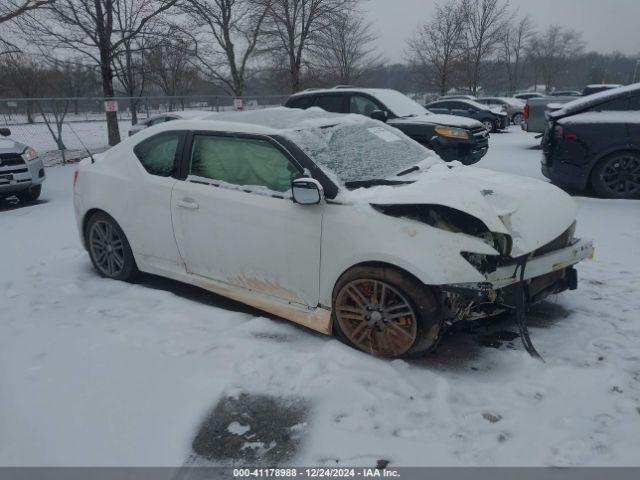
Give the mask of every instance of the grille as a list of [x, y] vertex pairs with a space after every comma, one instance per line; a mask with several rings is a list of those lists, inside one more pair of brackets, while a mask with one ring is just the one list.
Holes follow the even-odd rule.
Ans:
[[24, 159], [20, 155], [13, 153], [8, 154], [0, 154], [0, 167], [10, 166], [23, 165], [25, 164]]

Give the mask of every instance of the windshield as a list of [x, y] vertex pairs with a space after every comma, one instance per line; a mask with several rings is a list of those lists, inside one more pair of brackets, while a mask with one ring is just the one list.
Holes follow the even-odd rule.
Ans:
[[424, 115], [431, 114], [428, 110], [413, 100], [401, 93], [395, 90], [385, 89], [376, 90], [373, 95], [380, 101], [397, 117], [402, 117]]
[[[287, 135], [317, 164], [332, 172], [343, 184], [381, 179], [388, 179], [428, 159], [428, 166], [439, 161], [429, 150], [405, 136], [402, 132], [381, 123], [369, 120], [361, 120], [356, 122], [346, 122], [324, 127], [309, 128], [288, 132]], [[405, 180], [402, 176], [394, 180]]]

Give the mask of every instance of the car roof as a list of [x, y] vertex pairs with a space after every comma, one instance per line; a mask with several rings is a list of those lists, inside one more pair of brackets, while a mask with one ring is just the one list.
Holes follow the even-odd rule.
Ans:
[[579, 98], [570, 102], [563, 104], [562, 108], [550, 113], [549, 115], [555, 118], [577, 112], [591, 107], [626, 94], [640, 92], [640, 83], [636, 83], [627, 86], [623, 86], [615, 88], [610, 88], [603, 91]]
[[193, 130], [204, 130], [262, 135], [285, 135], [289, 131], [296, 131], [308, 128], [321, 128], [339, 124], [356, 122], [361, 123], [373, 121], [365, 117], [355, 114], [336, 114], [327, 112], [316, 106], [305, 110], [285, 107], [275, 107], [262, 109], [242, 111], [208, 112], [203, 116], [190, 119], [181, 119], [156, 125], [148, 129], [157, 132], [176, 129], [179, 124], [182, 128]]
[[348, 93], [365, 93], [370, 95], [375, 96], [376, 92], [385, 91], [396, 91], [392, 89], [376, 88], [365, 88], [345, 86], [339, 86], [332, 88], [312, 88], [299, 92], [292, 94], [291, 98], [313, 95], [320, 94], [326, 94], [331, 93], [335, 94]]

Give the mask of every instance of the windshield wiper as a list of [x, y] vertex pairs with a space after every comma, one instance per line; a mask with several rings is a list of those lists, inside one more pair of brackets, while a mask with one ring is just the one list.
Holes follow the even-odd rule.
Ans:
[[406, 175], [415, 171], [419, 171], [420, 169], [421, 168], [417, 165], [411, 167], [396, 174], [397, 177]]
[[351, 181], [345, 182], [345, 186], [349, 189], [364, 188], [375, 186], [389, 186], [402, 185], [414, 183], [413, 181], [392, 180], [388, 179], [371, 179], [367, 180], [363, 180]]

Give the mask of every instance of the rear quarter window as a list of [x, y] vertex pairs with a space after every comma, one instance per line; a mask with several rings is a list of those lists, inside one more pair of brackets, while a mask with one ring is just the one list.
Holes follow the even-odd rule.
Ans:
[[312, 106], [315, 96], [305, 96], [303, 97], [295, 98], [291, 99], [287, 102], [286, 106], [290, 108], [306, 109]]
[[619, 97], [599, 104], [592, 107], [587, 111], [627, 111], [629, 108], [629, 97]]
[[185, 137], [185, 132], [178, 131], [160, 133], [144, 140], [136, 145], [133, 150], [136, 156], [147, 172], [153, 175], [165, 177], [169, 177], [176, 172]]

